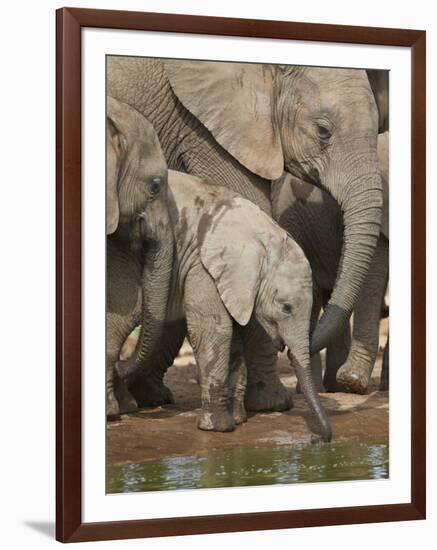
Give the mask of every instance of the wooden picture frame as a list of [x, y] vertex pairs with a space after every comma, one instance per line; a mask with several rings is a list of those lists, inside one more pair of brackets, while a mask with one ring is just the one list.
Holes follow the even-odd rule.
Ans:
[[[288, 528], [299, 527], [424, 519], [426, 511], [425, 366], [425, 281], [425, 99], [426, 35], [424, 31], [225, 18], [69, 8], [61, 8], [56, 14], [57, 50], [56, 63], [57, 113], [57, 187], [57, 402], [56, 537], [58, 541], [69, 542]], [[81, 29], [85, 27], [249, 37], [388, 46], [401, 46], [411, 49], [412, 69], [412, 213], [412, 263], [411, 268], [412, 290], [412, 355], [411, 359], [412, 383], [411, 501], [400, 504], [269, 512], [92, 523], [82, 523], [81, 428], [81, 161]]]

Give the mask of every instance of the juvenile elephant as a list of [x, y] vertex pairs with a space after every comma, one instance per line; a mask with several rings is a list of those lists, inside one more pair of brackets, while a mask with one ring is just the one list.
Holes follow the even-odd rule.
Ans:
[[[385, 293], [388, 276], [388, 218], [389, 204], [388, 181], [388, 132], [378, 135], [378, 149], [379, 167], [383, 184], [384, 203], [380, 238], [369, 271], [360, 293], [354, 312], [353, 334], [351, 339], [349, 325], [327, 346], [326, 369], [323, 384], [328, 391], [335, 391], [345, 387], [358, 393], [366, 393], [378, 350], [381, 303]], [[340, 260], [343, 237], [343, 216], [337, 204], [330, 195], [297, 178], [287, 175], [272, 185], [272, 206], [275, 217], [303, 249], [311, 265], [315, 285], [318, 290], [318, 300], [315, 301], [313, 317], [317, 318], [321, 308], [331, 293], [335, 283]], [[315, 356], [312, 360], [316, 378], [320, 368], [319, 358]], [[388, 361], [388, 350], [386, 368]]]
[[[280, 177], [284, 169], [314, 186], [321, 186], [332, 195], [344, 213], [344, 244], [337, 281], [322, 318], [313, 332], [311, 348], [316, 353], [341, 332], [354, 307], [375, 250], [379, 234], [382, 201], [381, 184], [377, 168], [378, 111], [366, 71], [232, 63], [153, 59], [126, 57], [108, 57], [108, 92], [142, 112], [155, 125], [169, 168], [189, 173], [236, 191], [270, 214], [270, 180]], [[258, 336], [252, 338], [253, 367], [249, 374], [247, 397], [252, 409], [282, 410], [288, 406], [286, 392], [277, 391], [280, 383], [275, 373], [275, 350], [260, 328]], [[140, 403], [147, 406], [147, 395], [159, 395], [162, 382], [158, 368], [155, 386], [142, 394]], [[271, 376], [266, 380], [261, 380], [267, 364], [271, 365]], [[262, 393], [255, 389], [260, 386], [265, 387]], [[157, 363], [166, 363], [161, 357]]]
[[[130, 332], [132, 323], [136, 326], [141, 323], [148, 328], [147, 339], [142, 339], [142, 347], [136, 354], [146, 361], [161, 334], [162, 322], [165, 317], [170, 284], [173, 255], [173, 234], [170, 226], [167, 202], [167, 165], [154, 129], [148, 121], [133, 108], [109, 96], [107, 102], [107, 192], [106, 215], [107, 250], [107, 355], [106, 359], [107, 379], [107, 416], [116, 416], [121, 410], [125, 412], [136, 407], [136, 403], [114, 376], [114, 366], [119, 357], [121, 346]], [[136, 281], [139, 286], [132, 287], [128, 284], [130, 280]]]
[[[323, 439], [328, 442], [331, 437], [330, 423], [320, 403], [310, 370], [309, 345], [309, 333], [312, 304], [312, 278], [309, 264], [299, 246], [274, 221], [251, 202], [222, 187], [209, 185], [190, 175], [169, 171], [169, 212], [175, 236], [176, 252], [170, 302], [169, 320], [186, 319], [188, 334], [200, 371], [201, 399], [202, 406], [198, 426], [205, 430], [230, 431], [245, 418], [240, 395], [230, 383], [230, 364], [236, 361], [231, 356], [231, 343], [236, 331], [240, 331], [244, 347], [247, 343], [244, 331], [254, 315], [272, 340], [276, 349], [283, 350], [285, 345], [308, 403], [317, 418]], [[124, 379], [133, 375], [138, 367], [134, 362], [117, 364], [117, 373]]]

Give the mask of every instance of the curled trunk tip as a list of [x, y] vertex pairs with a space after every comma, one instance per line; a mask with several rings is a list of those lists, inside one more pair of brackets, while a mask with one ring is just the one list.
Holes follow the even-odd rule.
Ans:
[[311, 337], [310, 350], [311, 356], [319, 352], [323, 349], [327, 347], [330, 342], [343, 330], [349, 320], [351, 314], [341, 308], [335, 304], [329, 303], [326, 307], [324, 312], [317, 324]]

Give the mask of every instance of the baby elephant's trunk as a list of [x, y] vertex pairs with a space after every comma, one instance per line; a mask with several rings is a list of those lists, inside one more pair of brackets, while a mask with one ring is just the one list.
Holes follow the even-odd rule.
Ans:
[[297, 377], [306, 400], [317, 420], [321, 436], [324, 442], [330, 442], [332, 437], [332, 432], [329, 420], [325, 411], [320, 401], [319, 397], [310, 366], [309, 343], [303, 349], [288, 351], [288, 357], [295, 370]]

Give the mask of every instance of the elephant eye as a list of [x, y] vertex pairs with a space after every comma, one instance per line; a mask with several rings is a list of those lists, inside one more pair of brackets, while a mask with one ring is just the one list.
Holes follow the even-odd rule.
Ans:
[[163, 182], [162, 178], [160, 176], [156, 176], [152, 178], [152, 179], [149, 183], [149, 188], [150, 192], [152, 195], [156, 195], [160, 192]]
[[321, 124], [317, 124], [316, 127], [319, 138], [325, 141], [330, 139], [332, 135], [332, 133], [330, 129], [326, 126]]
[[284, 303], [283, 305], [282, 303], [282, 309], [283, 313], [287, 314], [291, 314], [292, 310], [292, 306], [288, 303]]

